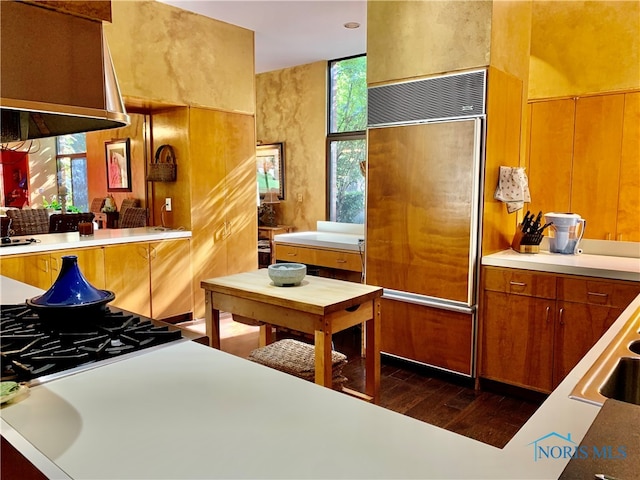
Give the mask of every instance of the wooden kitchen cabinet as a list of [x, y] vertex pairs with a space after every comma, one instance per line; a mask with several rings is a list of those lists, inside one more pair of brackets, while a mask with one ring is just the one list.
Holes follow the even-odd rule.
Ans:
[[616, 240], [640, 242], [640, 92], [625, 94], [625, 99], [622, 142], [622, 154], [620, 172], [619, 201], [617, 213]]
[[41, 254], [33, 254], [9, 256], [0, 258], [0, 274], [38, 288], [46, 290], [52, 285], [51, 277], [50, 258], [50, 253], [43, 253]]
[[192, 287], [194, 302], [194, 315], [203, 317], [205, 312], [205, 301], [200, 282], [205, 279], [256, 269], [258, 265], [257, 232], [255, 141], [255, 119], [252, 115], [191, 107], [188, 114], [189, 122], [189, 161], [192, 173], [188, 180], [191, 208], [191, 253], [194, 260], [192, 267]]
[[350, 271], [362, 272], [362, 259], [359, 253], [350, 251], [321, 248], [305, 247], [278, 243], [276, 246], [276, 259], [282, 261], [300, 263]]
[[149, 264], [149, 247], [147, 243], [130, 243], [126, 244], [114, 245], [105, 247], [104, 255], [105, 273], [107, 289], [114, 292], [115, 298], [110, 304], [122, 309], [145, 316], [151, 317], [151, 288]]
[[571, 211], [578, 213], [587, 220], [586, 238], [616, 240], [616, 214], [618, 207], [619, 180], [624, 106], [624, 94], [578, 98], [576, 102], [573, 166], [571, 189]]
[[530, 103], [529, 143], [526, 165], [532, 199], [531, 210], [547, 212], [552, 211], [577, 213], [587, 220], [585, 238], [611, 240], [640, 241], [640, 92], [629, 92], [568, 99], [555, 99]]
[[115, 293], [116, 297], [112, 304], [122, 309], [155, 319], [162, 319], [191, 313], [193, 309], [193, 300], [191, 289], [190, 246], [188, 238], [147, 243], [143, 242], [105, 247], [105, 267], [107, 288]]
[[190, 242], [186, 239], [179, 240], [166, 240], [149, 244], [151, 299], [151, 316], [155, 319], [163, 319], [191, 313], [193, 309], [193, 298], [191, 284]]
[[86, 280], [97, 288], [104, 289], [105, 285], [104, 265], [102, 248], [83, 248], [85, 249], [64, 250], [42, 253], [1, 257], [0, 262], [0, 271], [2, 275], [45, 290], [49, 289], [58, 276], [62, 262], [62, 256], [69, 255], [74, 255], [78, 257], [78, 265]]
[[531, 103], [531, 112], [529, 146], [527, 172], [532, 201], [532, 210], [546, 212], [571, 212], [571, 192], [569, 179], [572, 173], [574, 123], [575, 111], [575, 102], [572, 98]]
[[613, 323], [640, 291], [640, 285], [634, 282], [551, 274], [514, 269], [493, 267], [483, 267], [483, 297], [480, 326], [479, 377], [485, 378], [544, 392], [552, 391]]
[[555, 333], [554, 348], [555, 352], [554, 361], [553, 387], [557, 386], [560, 382], [614, 322], [626, 307], [640, 292], [640, 286], [636, 284], [613, 281], [595, 280], [580, 278], [562, 277], [558, 279], [557, 302], [556, 306], [558, 318]]
[[555, 299], [556, 281], [555, 276], [515, 270], [486, 268], [484, 272], [484, 283], [480, 369], [479, 373], [481, 377], [496, 380], [545, 392], [552, 391], [553, 344], [555, 317]]
[[104, 251], [102, 247], [97, 248], [91, 248], [68, 250], [64, 250], [51, 252], [50, 256], [52, 276], [52, 281], [55, 281], [59, 273], [62, 262], [62, 257], [68, 255], [73, 255], [77, 256], [77, 260], [80, 270], [89, 283], [99, 289], [106, 289], [106, 284], [104, 264]]

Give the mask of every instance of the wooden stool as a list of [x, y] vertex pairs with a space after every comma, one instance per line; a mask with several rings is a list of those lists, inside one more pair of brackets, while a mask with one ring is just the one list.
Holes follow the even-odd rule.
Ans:
[[[314, 346], [309, 344], [292, 339], [284, 339], [256, 349], [251, 352], [248, 358], [252, 361], [290, 374], [309, 381], [315, 382], [315, 351]], [[336, 351], [332, 351], [332, 389], [341, 391], [344, 384], [348, 379], [342, 375], [342, 369], [347, 362], [347, 357], [343, 354]]]

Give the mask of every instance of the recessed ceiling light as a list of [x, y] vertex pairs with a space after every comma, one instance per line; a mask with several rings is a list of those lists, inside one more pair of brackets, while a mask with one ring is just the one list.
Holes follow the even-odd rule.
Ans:
[[344, 24], [344, 27], [348, 29], [356, 29], [360, 27], [360, 24], [357, 22], [348, 22]]

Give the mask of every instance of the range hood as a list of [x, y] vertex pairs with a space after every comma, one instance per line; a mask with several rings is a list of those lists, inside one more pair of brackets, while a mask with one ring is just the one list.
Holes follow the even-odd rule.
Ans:
[[0, 53], [1, 75], [0, 89], [1, 131], [1, 142], [9, 142], [123, 127], [129, 125], [130, 121], [123, 104], [110, 54], [100, 22], [14, 1], [0, 1]]

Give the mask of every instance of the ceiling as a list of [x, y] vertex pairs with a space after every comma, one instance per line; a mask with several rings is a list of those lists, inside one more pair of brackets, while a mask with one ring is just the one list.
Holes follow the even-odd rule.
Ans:
[[[323, 60], [331, 60], [366, 53], [366, 0], [331, 0], [327, 1], [305, 0], [288, 0], [282, 1], [260, 0], [255, 1], [243, 0], [157, 0], [163, 3], [255, 31], [255, 72], [260, 73]], [[357, 22], [361, 26], [356, 29], [348, 29], [343, 26], [348, 22]]]

